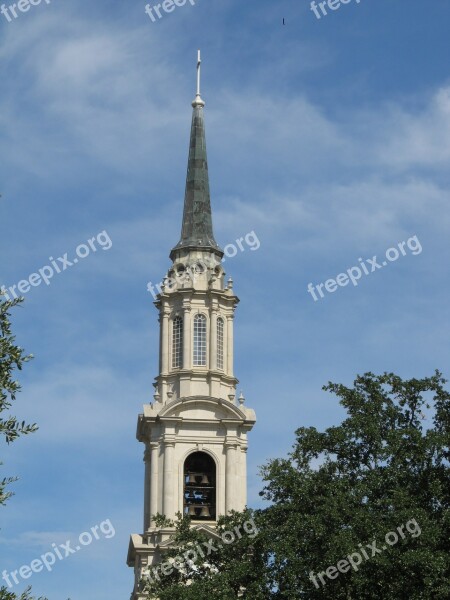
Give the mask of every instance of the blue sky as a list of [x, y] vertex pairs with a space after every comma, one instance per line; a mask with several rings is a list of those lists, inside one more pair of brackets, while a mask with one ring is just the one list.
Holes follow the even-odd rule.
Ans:
[[[101, 539], [29, 580], [36, 594], [46, 594], [50, 600], [121, 600], [130, 596], [133, 573], [125, 565], [129, 534], [141, 531], [143, 499], [143, 448], [135, 439], [136, 420], [143, 403], [151, 401], [153, 377], [157, 374], [158, 322], [146, 282], [157, 283], [169, 267], [168, 251], [179, 240], [197, 49], [202, 49], [202, 78], [215, 235], [222, 247], [253, 230], [262, 244], [256, 252], [247, 248], [225, 264], [240, 299], [235, 326], [235, 366], [248, 404], [256, 409], [258, 422], [249, 440], [249, 504], [259, 505], [258, 465], [289, 450], [297, 426], [325, 427], [339, 422], [343, 414], [335, 398], [320, 389], [329, 380], [350, 384], [357, 372], [391, 370], [405, 377], [430, 375], [436, 367], [449, 376], [448, 324], [450, 217], [448, 208], [450, 109], [450, 83], [448, 69], [450, 4], [436, 0], [365, 0], [348, 3], [318, 21], [306, 0], [196, 2], [179, 8], [153, 23], [144, 11], [145, 2], [56, 0], [36, 6], [10, 23], [0, 14], [0, 55], [3, 74], [0, 95], [1, 190], [0, 285], [12, 286], [50, 262], [48, 257], [73, 256], [75, 247], [106, 229], [113, 243], [108, 251], [99, 250], [28, 293], [24, 305], [13, 314], [18, 342], [36, 356], [21, 375], [23, 389], [14, 412], [40, 425], [39, 432], [2, 450], [2, 475], [17, 474], [16, 495], [0, 513], [0, 569], [13, 570], [109, 518], [117, 531], [112, 539]], [[319, 284], [415, 235], [423, 252], [407, 255], [315, 302], [307, 291], [308, 283]]]

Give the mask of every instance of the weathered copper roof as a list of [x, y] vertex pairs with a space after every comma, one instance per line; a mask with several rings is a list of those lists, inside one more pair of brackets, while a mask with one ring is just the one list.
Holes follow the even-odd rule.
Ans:
[[186, 182], [183, 218], [180, 242], [172, 249], [171, 258], [176, 250], [183, 249], [211, 249], [222, 255], [224, 254], [214, 239], [212, 221], [208, 169], [203, 108], [203, 104], [202, 100], [193, 102], [193, 114], [192, 118], [188, 164]]

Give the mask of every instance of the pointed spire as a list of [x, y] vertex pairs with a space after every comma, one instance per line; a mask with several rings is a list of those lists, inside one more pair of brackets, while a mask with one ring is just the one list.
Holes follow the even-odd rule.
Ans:
[[203, 108], [205, 104], [200, 95], [200, 67], [201, 63], [200, 52], [198, 50], [197, 73], [197, 94], [192, 104], [193, 108], [187, 173], [181, 238], [177, 245], [172, 249], [170, 256], [172, 260], [176, 250], [183, 249], [210, 249], [223, 257], [223, 252], [215, 241], [213, 233], [207, 159]]

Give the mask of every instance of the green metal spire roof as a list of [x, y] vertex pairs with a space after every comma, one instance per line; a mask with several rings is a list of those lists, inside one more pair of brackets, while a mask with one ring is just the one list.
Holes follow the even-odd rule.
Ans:
[[176, 250], [183, 249], [210, 249], [222, 255], [224, 254], [214, 239], [212, 221], [207, 157], [203, 109], [204, 103], [200, 96], [199, 86], [198, 84], [197, 95], [192, 104], [193, 112], [191, 128], [190, 144], [185, 193], [184, 207], [181, 237], [177, 245], [172, 249], [171, 258]]

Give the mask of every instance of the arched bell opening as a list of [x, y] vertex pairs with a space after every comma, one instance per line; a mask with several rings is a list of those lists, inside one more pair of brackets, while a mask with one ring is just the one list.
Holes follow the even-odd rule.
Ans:
[[194, 520], [206, 520], [208, 521], [216, 519], [216, 465], [214, 459], [208, 454], [204, 452], [196, 452], [189, 455], [186, 459], [184, 465], [184, 514], [188, 515]]

